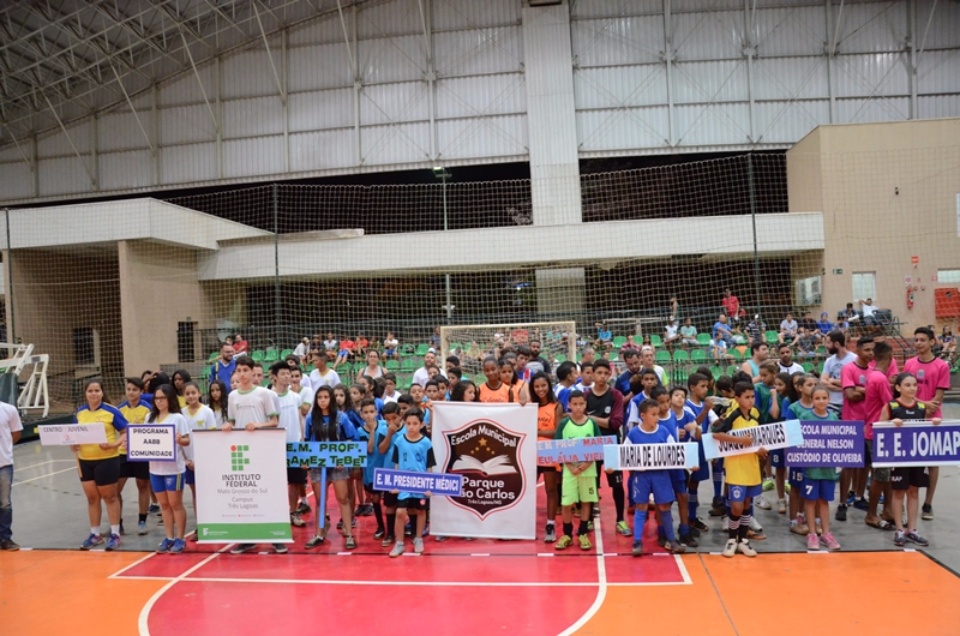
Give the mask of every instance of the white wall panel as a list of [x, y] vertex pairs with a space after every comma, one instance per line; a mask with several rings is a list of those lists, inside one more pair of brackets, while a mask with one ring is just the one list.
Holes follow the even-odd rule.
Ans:
[[354, 92], [352, 88], [294, 94], [290, 95], [288, 105], [291, 131], [310, 131], [352, 126], [354, 122]]
[[572, 23], [572, 40], [574, 59], [574, 64], [583, 67], [657, 62], [665, 48], [664, 41], [664, 17], [656, 15], [638, 17], [627, 17], [615, 19], [578, 20]]
[[281, 173], [284, 169], [284, 146], [282, 135], [239, 140], [223, 142], [223, 160], [224, 178], [230, 178]]
[[102, 153], [99, 157], [101, 189], [111, 190], [148, 187], [154, 185], [154, 169], [153, 158], [149, 150], [137, 150], [133, 151]]
[[200, 140], [211, 140], [215, 138], [215, 128], [210, 113], [205, 104], [175, 107], [161, 109], [161, 137], [162, 145], [172, 145], [180, 143], [188, 143]]
[[[191, 70], [185, 72], [181, 77], [169, 83], [161, 86], [159, 98], [161, 106], [188, 104], [202, 102], [204, 97], [200, 90], [196, 75]], [[215, 98], [217, 88], [216, 77], [213, 64], [208, 64], [198, 69], [198, 73], [208, 97], [211, 101]]]
[[703, 14], [697, 13], [682, 13], [673, 15], [673, 22], [675, 26], [674, 45], [677, 50], [678, 59], [684, 61], [722, 59], [738, 59], [742, 57], [741, 49], [744, 26], [742, 11], [720, 11]]
[[479, 120], [462, 119], [438, 122], [439, 154], [441, 159], [461, 159], [526, 155], [528, 151], [527, 119], [525, 115], [511, 115], [513, 116], [490, 117]]
[[388, 2], [367, 7], [362, 7], [358, 14], [357, 32], [360, 39], [364, 38], [413, 34], [422, 33], [421, 24], [421, 15], [417, 0], [392, 0]]
[[713, 11], [718, 11], [724, 9], [741, 9], [744, 7], [742, 0], [673, 0], [673, 8], [674, 12]]
[[[38, 164], [39, 170], [40, 196], [53, 196], [92, 189], [92, 185], [83, 164], [80, 159], [75, 157], [58, 158], [41, 160]], [[83, 161], [92, 169], [92, 159], [90, 155], [83, 155]]]
[[[38, 153], [40, 157], [49, 157], [71, 155], [75, 154], [66, 135], [61, 131], [57, 131], [51, 134], [38, 139]], [[86, 122], [69, 128], [70, 138], [81, 154], [90, 151], [93, 131], [92, 122]]]
[[442, 76], [462, 76], [482, 73], [503, 72], [515, 72], [522, 69], [523, 58], [521, 32], [520, 27], [502, 27], [475, 30], [438, 33], [434, 34], [434, 47], [435, 63], [438, 73]]
[[825, 57], [800, 57], [798, 58], [781, 58], [767, 59], [761, 58], [755, 61], [753, 67], [753, 94], [756, 99], [797, 99], [820, 98], [828, 96], [828, 69]]
[[623, 105], [634, 106], [658, 105], [666, 102], [666, 82], [665, 65], [640, 65], [617, 67], [577, 69], [574, 74], [575, 95], [578, 108], [595, 108], [618, 107]]
[[[879, 53], [899, 50], [907, 36], [906, 2], [873, 2], [871, 3], [849, 3], [844, 5], [839, 50], [843, 53]], [[922, 0], [918, 0], [920, 4], [925, 4]]]
[[436, 83], [437, 118], [462, 117], [476, 117], [489, 115], [526, 113], [526, 94], [523, 74], [497, 74], [492, 75], [442, 80]]
[[674, 99], [676, 103], [687, 102], [695, 102], [729, 101], [744, 99], [747, 94], [746, 63], [741, 60], [734, 61], [676, 63], [673, 66]]
[[703, 107], [699, 106], [681, 106], [676, 109], [676, 126], [678, 133], [678, 140], [685, 146], [706, 146], [749, 143], [748, 112], [748, 104], [726, 104]]
[[422, 35], [412, 35], [359, 41], [358, 48], [360, 73], [364, 84], [402, 81], [422, 79], [426, 66]]
[[0, 163], [0, 181], [3, 185], [2, 193], [4, 198], [9, 199], [33, 197], [34, 193], [34, 177], [32, 172], [27, 164], [22, 161], [8, 162]]
[[[244, 51], [225, 57], [221, 64], [222, 98], [226, 99], [239, 97], [260, 96], [278, 93], [277, 84], [266, 51], [262, 48]], [[283, 63], [281, 58], [279, 42], [271, 42], [273, 62], [279, 74], [282, 69]], [[208, 89], [208, 97], [216, 95], [216, 91]]]
[[417, 121], [428, 119], [428, 100], [427, 84], [423, 82], [408, 82], [392, 84], [371, 86], [365, 87], [361, 94], [361, 121], [363, 125], [380, 124], [389, 124], [394, 122]]
[[[23, 156], [15, 144], [10, 144], [0, 149], [0, 163], [11, 162], [19, 162], [23, 161]], [[20, 147], [27, 157], [31, 157], [32, 150], [29, 144], [22, 140], [20, 140]]]
[[166, 147], [162, 149], [161, 172], [163, 182], [169, 184], [183, 183], [212, 180], [219, 178], [217, 166], [217, 149], [215, 143], [201, 143], [187, 145]]
[[291, 171], [311, 171], [329, 169], [343, 168], [355, 165], [354, 159], [355, 153], [355, 134], [353, 130], [337, 130], [294, 134], [290, 136]]
[[351, 65], [351, 59], [346, 46], [343, 42], [295, 48], [289, 49], [289, 90], [293, 92], [327, 88], [353, 86], [353, 71]]
[[433, 0], [433, 23], [435, 31], [469, 29], [490, 26], [497, 26], [505, 24], [519, 24], [521, 3], [514, 0], [483, 0], [483, 2], [464, 2], [460, 0]]
[[571, 0], [571, 15], [574, 20], [594, 18], [615, 18], [627, 15], [660, 14], [663, 8], [662, 0]]
[[918, 109], [920, 118], [933, 118], [956, 117], [960, 111], [960, 95], [955, 95], [933, 96], [922, 96], [918, 98]]
[[759, 56], [806, 55], [817, 55], [823, 52], [825, 37], [825, 10], [823, 6], [817, 7], [787, 7], [758, 10], [756, 14], [756, 36]]
[[774, 143], [791, 144], [806, 135], [816, 126], [829, 123], [829, 101], [824, 99], [814, 101], [772, 102], [758, 102], [754, 105], [755, 135], [759, 143]]
[[375, 165], [426, 161], [430, 159], [429, 125], [425, 123], [414, 123], [365, 127], [361, 129], [362, 150], [362, 161], [364, 165]]
[[[960, 48], [951, 51], [926, 51], [922, 53], [918, 70], [919, 82], [919, 92], [924, 93], [960, 93]], [[956, 46], [960, 47], [960, 23], [958, 23], [958, 32]]]
[[837, 70], [837, 94], [841, 97], [873, 95], [878, 96], [897, 94], [901, 95], [909, 93], [909, 83], [907, 71], [900, 54], [894, 53], [868, 55], [846, 55], [838, 57], [835, 66]]
[[[934, 4], [930, 2], [917, 2], [917, 20], [920, 26], [918, 36], [921, 40], [917, 46], [923, 45], [926, 50], [940, 48], [957, 48], [960, 35], [960, 3], [954, 2], [941, 2]], [[922, 41], [930, 13], [931, 8], [935, 8], [932, 21], [926, 35], [926, 40]]]
[[[105, 114], [99, 120], [98, 127], [100, 151], [124, 150], [147, 147], [148, 143], [137, 121], [137, 115], [148, 136], [153, 134], [153, 111], [139, 111], [136, 116], [130, 111]], [[154, 141], [151, 136], [150, 143]]]
[[[288, 45], [293, 46], [307, 44], [343, 42], [343, 33], [339, 18], [334, 14], [325, 19], [291, 29], [288, 38]], [[345, 11], [344, 16], [350, 25], [352, 11]]]
[[668, 115], [666, 106], [654, 108], [634, 108], [611, 110], [582, 111], [577, 114], [578, 134], [580, 141], [580, 151], [591, 151], [637, 149], [648, 148], [662, 148], [667, 145], [668, 133]]
[[868, 122], [898, 121], [907, 119], [909, 114], [909, 98], [876, 98], [874, 99], [845, 99], [837, 101], [837, 108], [840, 121], [847, 123]]
[[221, 106], [223, 115], [223, 129], [222, 133], [224, 138], [250, 137], [254, 136], [278, 134], [283, 132], [284, 111], [279, 96], [224, 101]]

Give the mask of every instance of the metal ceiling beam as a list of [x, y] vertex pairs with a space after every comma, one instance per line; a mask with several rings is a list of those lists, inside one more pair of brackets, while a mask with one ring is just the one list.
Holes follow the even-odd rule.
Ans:
[[44, 93], [43, 96], [50, 110], [60, 127], [70, 146], [83, 166], [90, 180], [92, 187], [97, 188], [97, 181], [95, 176], [79, 151], [67, 129], [59, 115], [47, 96]]
[[286, 91], [275, 64], [266, 32], [264, 28], [258, 7], [259, 3], [257, 0], [253, 0], [251, 4], [259, 29], [263, 41], [266, 54], [278, 91], [282, 104], [286, 107], [287, 99]]

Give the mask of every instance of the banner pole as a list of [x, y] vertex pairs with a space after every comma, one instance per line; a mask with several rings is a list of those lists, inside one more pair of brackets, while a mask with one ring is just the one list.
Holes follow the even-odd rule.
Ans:
[[321, 471], [321, 491], [318, 498], [319, 502], [318, 504], [317, 519], [318, 536], [322, 536], [321, 533], [325, 528], [327, 483], [326, 472], [326, 467], [320, 469]]

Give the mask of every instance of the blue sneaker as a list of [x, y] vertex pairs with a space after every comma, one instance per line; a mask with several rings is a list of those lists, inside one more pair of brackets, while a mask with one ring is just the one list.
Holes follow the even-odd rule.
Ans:
[[157, 553], [169, 553], [174, 545], [175, 541], [168, 538], [164, 538], [162, 542], [158, 546], [156, 550]]
[[857, 498], [854, 492], [853, 491], [849, 491], [846, 498], [845, 503], [848, 507], [849, 506], [853, 505]]
[[107, 540], [105, 546], [105, 551], [112, 551], [116, 549], [120, 546], [120, 536], [116, 534], [111, 534]]
[[89, 550], [94, 547], [98, 546], [104, 543], [102, 535], [98, 534], [90, 534], [83, 542], [80, 547], [81, 550]]
[[186, 544], [183, 538], [178, 538], [173, 541], [169, 551], [174, 554], [178, 554], [183, 552], [185, 548]]

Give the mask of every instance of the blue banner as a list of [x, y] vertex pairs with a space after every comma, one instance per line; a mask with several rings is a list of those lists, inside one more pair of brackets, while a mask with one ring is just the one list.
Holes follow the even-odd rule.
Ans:
[[429, 493], [433, 495], [462, 497], [463, 479], [462, 475], [428, 473], [375, 468], [373, 485], [376, 490], [421, 493]]
[[699, 453], [697, 443], [686, 443], [604, 445], [604, 467], [618, 470], [641, 471], [652, 470], [679, 469], [691, 469], [699, 466]]
[[772, 450], [797, 446], [803, 443], [803, 436], [799, 420], [789, 420], [731, 431], [726, 434], [736, 437], [752, 437], [752, 444], [745, 446], [728, 442], [719, 442], [715, 440], [713, 433], [705, 433], [702, 437], [703, 446], [706, 459], [754, 453], [760, 448]]
[[864, 421], [804, 420], [800, 422], [803, 439], [802, 446], [785, 449], [786, 466], [841, 468], [862, 468], [865, 464], [865, 443], [863, 431]]
[[903, 426], [898, 427], [891, 423], [881, 422], [874, 424], [874, 449], [873, 466], [878, 467], [919, 467], [960, 465], [960, 421], [945, 422], [938, 425], [923, 421], [917, 423], [905, 422]]
[[366, 463], [367, 456], [365, 443], [353, 442], [300, 442], [287, 444], [287, 467], [298, 467], [306, 465], [311, 468], [334, 467], [363, 467]]
[[580, 438], [565, 440], [541, 440], [537, 442], [537, 464], [543, 466], [549, 466], [558, 464], [594, 461], [604, 460], [604, 446], [617, 444], [617, 436], [601, 436], [597, 437]]

